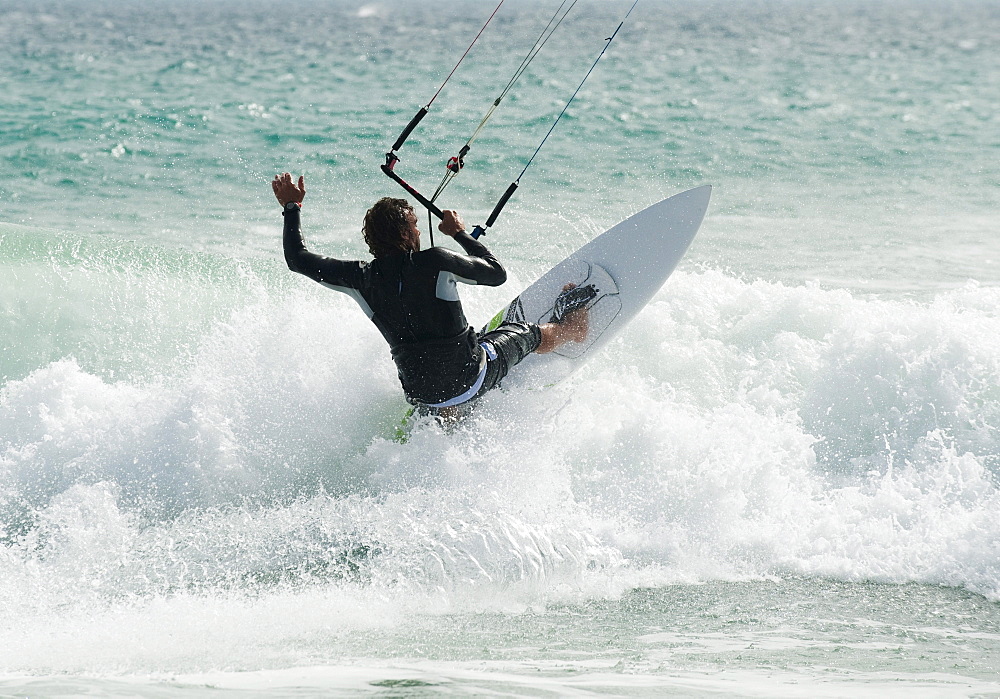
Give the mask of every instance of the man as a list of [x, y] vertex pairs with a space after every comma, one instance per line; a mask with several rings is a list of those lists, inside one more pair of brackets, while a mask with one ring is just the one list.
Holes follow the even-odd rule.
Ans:
[[538, 325], [531, 323], [507, 323], [479, 337], [466, 320], [458, 294], [456, 282], [499, 286], [506, 281], [506, 271], [484, 245], [470, 236], [457, 212], [446, 209], [438, 229], [461, 245], [465, 255], [439, 247], [421, 250], [417, 218], [411, 206], [404, 199], [382, 198], [365, 215], [363, 235], [374, 258], [371, 262], [336, 260], [307, 251], [300, 229], [300, 209], [306, 191], [303, 175], [295, 182], [288, 172], [273, 179], [272, 188], [284, 214], [283, 253], [290, 269], [353, 297], [389, 344], [407, 400], [422, 413], [454, 418], [485, 392], [497, 386], [511, 368], [531, 352], [548, 353], [568, 341], [584, 342], [588, 331], [587, 294], [571, 293], [572, 286], [567, 287], [553, 322]]

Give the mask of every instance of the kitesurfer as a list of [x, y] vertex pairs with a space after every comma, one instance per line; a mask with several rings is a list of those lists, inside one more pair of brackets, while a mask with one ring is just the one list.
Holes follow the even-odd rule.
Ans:
[[285, 259], [290, 269], [354, 298], [388, 342], [407, 400], [424, 414], [452, 417], [463, 413], [476, 399], [499, 384], [511, 368], [531, 352], [546, 353], [569, 341], [582, 342], [586, 338], [589, 320], [586, 306], [596, 293], [592, 287], [565, 287], [549, 323], [507, 322], [480, 336], [467, 322], [457, 290], [457, 282], [498, 287], [506, 281], [506, 270], [487, 248], [467, 233], [459, 213], [447, 209], [437, 229], [457, 242], [466, 251], [464, 255], [439, 246], [421, 250], [421, 235], [414, 210], [406, 200], [386, 197], [375, 203], [364, 217], [363, 236], [374, 258], [371, 262], [341, 260], [324, 257], [307, 250], [301, 234], [300, 211], [305, 192], [304, 176], [296, 182], [288, 172], [275, 176], [271, 187], [284, 212], [283, 243]]

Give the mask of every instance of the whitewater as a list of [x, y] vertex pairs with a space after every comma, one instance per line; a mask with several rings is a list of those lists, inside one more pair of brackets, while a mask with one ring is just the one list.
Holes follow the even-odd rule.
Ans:
[[[28, 3], [0, 3], [0, 160], [0, 627], [0, 696], [475, 696], [993, 696], [1000, 692], [1000, 157], [1000, 10], [994, 2], [640, 2], [485, 241], [510, 273], [502, 288], [461, 288], [467, 317], [479, 326], [552, 265], [623, 218], [662, 198], [704, 183], [715, 188], [707, 219], [678, 272], [624, 332], [567, 381], [543, 389], [512, 378], [456, 430], [421, 421], [402, 442], [397, 430], [407, 408], [385, 343], [353, 301], [287, 271], [280, 250], [281, 215], [267, 184], [276, 172], [306, 173], [304, 234], [316, 252], [362, 260], [361, 217], [376, 197], [403, 193], [377, 170], [387, 148], [452, 67], [495, 2], [302, 2], [290, 18], [260, 2]], [[443, 204], [480, 223], [521, 168], [631, 3], [582, 0], [482, 135]], [[431, 190], [555, 7], [520, 0], [504, 7], [406, 147], [400, 173]]]

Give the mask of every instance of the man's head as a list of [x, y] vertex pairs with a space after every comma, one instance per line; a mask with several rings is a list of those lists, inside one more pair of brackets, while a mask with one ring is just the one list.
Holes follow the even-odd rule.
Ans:
[[376, 257], [420, 250], [420, 233], [417, 227], [417, 219], [412, 207], [405, 199], [385, 197], [376, 202], [367, 212], [364, 220], [363, 235], [372, 255]]

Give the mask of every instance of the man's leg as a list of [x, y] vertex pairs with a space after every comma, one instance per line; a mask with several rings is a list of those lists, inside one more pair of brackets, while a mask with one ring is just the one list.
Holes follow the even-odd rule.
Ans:
[[547, 353], [570, 341], [585, 342], [589, 325], [589, 311], [584, 307], [565, 314], [561, 322], [551, 322], [540, 325], [532, 323], [508, 322], [479, 337], [488, 358], [486, 373], [482, 386], [475, 396], [465, 403], [445, 408], [436, 408], [418, 404], [415, 411], [422, 416], [435, 416], [446, 426], [453, 425], [468, 415], [477, 399], [498, 385], [511, 369], [532, 352]]
[[496, 329], [480, 337], [480, 341], [487, 347], [488, 360], [487, 371], [483, 386], [477, 394], [477, 398], [498, 385], [511, 368], [523, 360], [529, 353], [536, 352], [541, 354], [553, 351], [567, 342], [585, 342], [589, 326], [589, 310], [584, 307], [566, 314], [561, 323], [553, 322], [538, 325], [531, 323], [504, 323]]

